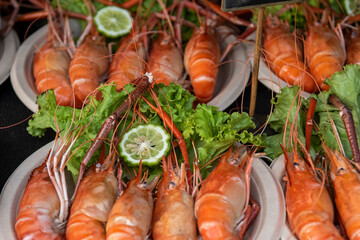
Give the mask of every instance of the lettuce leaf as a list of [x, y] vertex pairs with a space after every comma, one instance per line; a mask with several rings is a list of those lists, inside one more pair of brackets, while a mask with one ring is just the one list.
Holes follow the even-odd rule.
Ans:
[[[192, 146], [192, 141], [194, 141], [201, 165], [205, 165], [209, 161], [221, 153], [227, 150], [236, 141], [240, 141], [245, 144], [250, 143], [257, 145], [261, 144], [261, 138], [245, 131], [250, 128], [255, 128], [255, 125], [246, 113], [242, 114], [236, 112], [229, 115], [228, 113], [220, 111], [215, 107], [204, 104], [198, 105], [195, 111], [193, 107], [196, 98], [179, 85], [173, 84], [166, 86], [162, 84], [157, 84], [153, 89], [157, 96], [157, 102], [171, 117], [174, 123], [183, 134], [189, 151], [190, 161], [194, 159], [195, 153]], [[69, 107], [57, 106], [54, 93], [51, 89], [46, 93], [39, 95], [37, 102], [39, 106], [39, 110], [29, 122], [28, 131], [31, 135], [39, 137], [43, 136], [46, 129], [50, 128], [59, 133], [64, 137], [66, 133], [71, 132], [75, 134], [82, 130], [81, 134], [72, 148], [71, 153], [72, 156], [67, 166], [75, 178], [77, 177], [80, 164], [87, 150], [90, 146], [92, 141], [96, 136], [105, 120], [114, 110], [118, 108], [121, 104], [133, 90], [133, 86], [130, 84], [125, 87], [126, 91], [117, 92], [115, 85], [104, 85], [99, 88], [102, 94], [102, 100], [92, 98], [89, 104], [82, 110]], [[141, 113], [149, 122], [162, 125], [163, 123], [159, 116], [141, 99], [139, 103]], [[121, 135], [133, 121], [133, 109], [130, 109], [126, 119], [122, 121], [118, 128]], [[161, 173], [161, 167], [160, 166], [149, 169], [149, 177], [150, 179]], [[97, 161], [101, 151], [99, 149], [92, 159], [89, 165]], [[142, 95], [155, 105], [156, 105], [149, 92]], [[133, 169], [129, 169], [123, 176], [129, 178]], [[178, 157], [179, 161], [183, 161], [179, 152]], [[112, 133], [106, 138], [111, 139]]]
[[[265, 137], [267, 148], [264, 150], [269, 157], [273, 159], [277, 157], [283, 153], [283, 152], [279, 144], [283, 144], [285, 146], [289, 146], [294, 145], [294, 141], [289, 138], [290, 132], [296, 130], [291, 128], [295, 123], [296, 125], [297, 136], [301, 143], [305, 146], [305, 136], [306, 118], [306, 114], [303, 110], [305, 107], [306, 102], [301, 98], [299, 96], [300, 91], [300, 87], [297, 86], [289, 87], [282, 88], [280, 93], [276, 95], [276, 101], [274, 98], [272, 101], [275, 106], [274, 112], [270, 115], [269, 122], [270, 127], [274, 130], [280, 134], [277, 135]], [[316, 144], [311, 144], [310, 153], [314, 157], [317, 151]], [[319, 141], [318, 137], [314, 136], [311, 140], [313, 143]], [[286, 136], [283, 136], [285, 132]]]
[[[227, 150], [232, 145], [238, 140], [244, 144], [249, 143], [256, 145], [261, 145], [262, 141], [259, 136], [255, 136], [247, 131], [247, 129], [256, 127], [246, 112], [242, 114], [235, 112], [230, 115], [225, 112], [219, 111], [217, 107], [204, 104], [198, 105], [194, 114], [190, 116], [190, 117], [186, 123], [187, 125], [186, 129], [183, 133], [185, 139], [189, 141], [190, 139], [194, 141], [200, 166], [203, 166], [215, 157]], [[203, 173], [205, 177], [207, 173], [206, 169], [211, 168], [215, 163], [211, 164], [208, 164]], [[188, 147], [191, 156], [195, 155], [194, 149]]]
[[[317, 104], [315, 110], [314, 120], [319, 128], [317, 132], [313, 129], [312, 141], [310, 153], [314, 158], [316, 152], [321, 151], [321, 139], [328, 146], [333, 149], [339, 149], [339, 145], [336, 139], [332, 124], [334, 123], [346, 156], [351, 160], [352, 154], [345, 128], [338, 109], [328, 104], [328, 98], [330, 94], [335, 94], [338, 98], [344, 102], [351, 111], [353, 115], [358, 141], [360, 144], [360, 83], [360, 65], [346, 65], [343, 71], [335, 73], [330, 78], [325, 81], [330, 87], [328, 92], [324, 91], [320, 94], [312, 94], [311, 97], [317, 99]], [[303, 145], [305, 140], [306, 114], [309, 106], [310, 98], [300, 103], [292, 104], [300, 87], [283, 88], [277, 96], [277, 103], [274, 100], [275, 108], [270, 118], [269, 123], [274, 130], [281, 134], [267, 137], [266, 140], [268, 146], [265, 150], [269, 157], [274, 158], [281, 154], [282, 152], [279, 146], [279, 141], [283, 142], [284, 137], [283, 133], [287, 115], [289, 115], [290, 124], [297, 120], [297, 126], [298, 136]], [[296, 110], [293, 106], [300, 104], [300, 110], [297, 118], [294, 119]], [[285, 138], [288, 142], [289, 134], [289, 125], [286, 130], [287, 134]]]
[[[126, 91], [117, 92], [114, 85], [106, 86], [98, 88], [102, 93], [103, 100], [91, 98], [90, 103], [85, 106], [83, 110], [70, 108], [72, 107], [57, 106], [54, 91], [50, 90], [38, 96], [37, 103], [39, 106], [39, 111], [33, 115], [32, 119], [29, 120], [29, 125], [26, 130], [33, 136], [39, 137], [43, 136], [47, 128], [52, 128], [55, 132], [59, 132], [62, 137], [73, 130], [75, 135], [82, 127], [85, 128], [73, 146], [71, 152], [72, 156], [67, 165], [68, 168], [72, 173], [75, 178], [78, 174], [79, 166], [87, 150], [90, 146], [92, 141], [96, 136], [105, 120], [114, 110], [118, 108], [123, 101], [127, 98], [128, 93], [132, 92], [134, 88], [131, 84], [125, 87]], [[99, 149], [93, 157], [89, 164], [91, 164], [97, 161], [100, 154]], [[111, 132], [108, 137], [110, 140], [111, 136]]]

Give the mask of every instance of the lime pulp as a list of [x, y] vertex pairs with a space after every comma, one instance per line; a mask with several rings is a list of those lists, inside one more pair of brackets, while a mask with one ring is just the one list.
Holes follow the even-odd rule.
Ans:
[[113, 6], [109, 6], [99, 10], [94, 18], [94, 21], [97, 27], [98, 31], [108, 37], [113, 37], [113, 38], [121, 36], [126, 34], [130, 32], [132, 25], [133, 20], [130, 14], [127, 10], [117, 7]]
[[138, 166], [140, 162], [140, 159], [142, 159], [142, 164], [149, 166], [154, 166], [158, 164], [161, 160], [163, 156], [168, 154], [170, 147], [170, 137], [163, 127], [152, 124], [147, 124], [145, 125], [140, 125], [136, 127], [131, 129], [123, 135], [121, 142], [119, 144], [119, 148], [120, 154], [123, 158], [125, 162], [131, 166]]
[[360, 0], [343, 0], [343, 5], [347, 14], [349, 15], [352, 14], [357, 14], [359, 12], [360, 6]]

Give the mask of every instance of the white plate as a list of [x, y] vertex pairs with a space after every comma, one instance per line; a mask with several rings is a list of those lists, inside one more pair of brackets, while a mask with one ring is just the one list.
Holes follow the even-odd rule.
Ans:
[[[284, 161], [284, 155], [282, 154], [272, 162], [270, 166], [276, 178], [279, 182], [283, 190], [283, 191], [285, 195], [285, 190], [286, 184], [283, 178], [286, 174], [285, 166]], [[297, 240], [297, 238], [290, 225], [288, 221], [286, 220], [283, 232], [281, 238], [281, 240]]]
[[[268, 66], [265, 60], [263, 55], [260, 56], [262, 56], [260, 61], [258, 79], [260, 82], [268, 88], [276, 93], [279, 93], [281, 88], [285, 87], [290, 85], [276, 75]], [[254, 57], [255, 43], [256, 33], [254, 33], [249, 36], [248, 36], [244, 42], [249, 59], [250, 58], [251, 58], [251, 62], [253, 65]], [[310, 93], [303, 91], [301, 91], [301, 96], [307, 99], [310, 95]]]
[[[247, 233], [248, 239], [257, 239], [278, 240], [281, 235], [285, 219], [285, 204], [282, 190], [278, 182], [275, 178], [270, 169], [262, 160], [255, 158], [253, 162], [253, 166], [251, 174], [251, 193], [255, 200], [257, 200], [261, 207], [260, 212], [256, 219]], [[14, 229], [14, 225], [19, 202], [30, 175], [33, 169], [41, 164], [45, 159], [52, 145], [52, 141], [38, 150], [28, 157], [13, 173], [8, 180], [3, 189], [0, 198], [0, 225], [2, 230], [0, 232], [0, 239], [15, 240], [16, 236]]]
[[[10, 73], [10, 70], [12, 66], [15, 59], [17, 49], [19, 45], [19, 40], [17, 35], [15, 31], [11, 30], [8, 35], [5, 39], [0, 39], [0, 85], [7, 79]], [[0, 18], [0, 29], [5, 25], [5, 21]]]
[[[226, 64], [222, 64], [219, 71], [218, 78], [215, 88], [214, 97], [208, 104], [211, 105], [218, 106], [219, 110], [223, 110], [230, 106], [239, 96], [245, 88], [250, 76], [250, 65], [247, 61], [247, 57], [246, 50], [243, 44], [238, 44], [228, 55], [225, 61], [230, 60], [231, 62]], [[36, 90], [32, 67], [33, 57], [37, 49], [35, 46], [40, 47], [45, 43], [48, 30], [48, 26], [44, 26], [26, 39], [20, 47], [11, 71], [11, 82], [16, 94], [26, 107], [35, 112], [37, 111], [38, 107], [36, 103], [36, 97], [38, 94]], [[233, 35], [229, 35], [226, 39], [221, 42], [221, 50], [225, 49], [227, 45], [237, 38]], [[218, 28], [222, 33], [231, 31], [225, 27], [220, 27]], [[77, 30], [73, 32], [81, 32]]]

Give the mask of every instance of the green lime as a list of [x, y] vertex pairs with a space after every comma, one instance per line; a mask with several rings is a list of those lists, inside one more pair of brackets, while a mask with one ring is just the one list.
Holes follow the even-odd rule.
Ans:
[[123, 135], [121, 142], [119, 144], [119, 150], [120, 154], [123, 158], [126, 163], [132, 166], [138, 166], [140, 162], [140, 159], [142, 159], [142, 164], [149, 166], [153, 166], [158, 164], [161, 160], [163, 155], [166, 156], [169, 151], [170, 147], [170, 137], [163, 127], [151, 124], [144, 125], [140, 125], [136, 127], [131, 129]]
[[360, 0], [343, 0], [343, 5], [345, 10], [348, 15], [353, 14], [357, 14], [359, 12], [360, 8]]
[[113, 6], [108, 6], [98, 11], [94, 19], [96, 25], [99, 32], [105, 35], [105, 36], [115, 38], [126, 34], [130, 32], [132, 25], [133, 20], [130, 14], [127, 10], [123, 9]]

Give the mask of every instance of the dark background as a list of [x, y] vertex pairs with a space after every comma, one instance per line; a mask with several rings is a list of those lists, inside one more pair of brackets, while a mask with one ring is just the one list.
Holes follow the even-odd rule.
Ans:
[[[48, 130], [43, 138], [37, 138], [33, 137], [27, 133], [26, 128], [28, 124], [28, 120], [33, 113], [22, 103], [16, 95], [12, 87], [9, 77], [0, 87], [0, 189], [2, 189], [6, 181], [17, 167], [30, 155], [38, 149], [54, 139], [55, 135], [52, 130]], [[258, 127], [261, 127], [270, 111], [270, 107], [271, 91], [269, 90], [259, 83], [258, 88], [258, 94], [256, 108], [256, 114], [253, 119]], [[250, 99], [251, 86], [250, 84], [240, 96], [226, 111], [230, 112], [239, 110], [242, 103], [243, 102], [244, 111], [248, 112]], [[14, 28], [18, 34], [20, 42], [23, 42], [25, 32], [28, 31], [27, 37], [28, 36], [46, 23], [43, 21], [38, 21], [29, 29], [27, 28], [28, 24], [18, 24], [14, 26]]]

